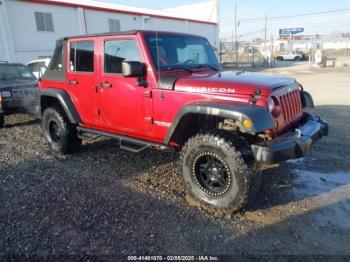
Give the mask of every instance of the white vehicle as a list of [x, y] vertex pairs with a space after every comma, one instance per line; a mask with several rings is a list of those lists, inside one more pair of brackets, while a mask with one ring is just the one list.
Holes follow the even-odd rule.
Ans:
[[27, 66], [30, 70], [36, 77], [38, 79], [45, 73], [46, 69], [47, 68], [49, 64], [51, 59], [49, 58], [43, 58], [45, 59], [41, 59], [30, 61], [31, 62], [27, 63]]
[[287, 53], [278, 55], [276, 58], [277, 61], [282, 61], [286, 60], [293, 61], [299, 61], [303, 59], [303, 56], [302, 55], [295, 52], [290, 52], [292, 53]]

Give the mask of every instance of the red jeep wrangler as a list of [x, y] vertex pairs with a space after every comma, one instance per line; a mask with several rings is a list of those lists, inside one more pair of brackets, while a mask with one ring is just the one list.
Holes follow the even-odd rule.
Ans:
[[216, 208], [233, 211], [242, 207], [253, 192], [259, 179], [257, 166], [258, 162], [273, 163], [301, 157], [310, 153], [312, 145], [320, 138], [328, 134], [328, 124], [319, 118], [303, 112], [303, 108], [313, 106], [313, 99], [294, 79], [290, 78], [253, 73], [222, 71], [209, 42], [203, 37], [177, 33], [142, 31], [127, 32], [67, 37], [58, 41], [52, 60], [40, 83], [42, 122], [44, 132], [52, 151], [63, 154], [70, 153], [78, 149], [83, 138], [92, 134], [105, 136], [118, 140], [122, 149], [137, 152], [150, 148], [171, 151], [181, 151], [181, 161], [184, 183], [189, 193], [203, 203]]

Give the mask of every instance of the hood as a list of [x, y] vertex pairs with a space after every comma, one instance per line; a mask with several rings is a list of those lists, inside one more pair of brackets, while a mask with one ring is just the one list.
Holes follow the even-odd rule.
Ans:
[[26, 88], [33, 88], [38, 86], [38, 80], [34, 79], [15, 79], [13, 80], [0, 80], [0, 90], [4, 90]]
[[175, 82], [174, 90], [187, 92], [208, 93], [253, 95], [259, 88], [262, 95], [270, 95], [273, 89], [276, 89], [283, 86], [295, 84], [296, 82], [294, 78], [279, 76], [275, 76], [267, 74], [233, 71], [227, 71], [223, 72], [210, 72], [196, 73], [178, 78]]

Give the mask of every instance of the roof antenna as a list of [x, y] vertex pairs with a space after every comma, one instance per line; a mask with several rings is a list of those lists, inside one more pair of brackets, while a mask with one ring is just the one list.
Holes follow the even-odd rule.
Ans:
[[157, 61], [157, 68], [158, 72], [159, 82], [160, 87], [162, 87], [162, 83], [161, 74], [160, 65], [159, 52], [158, 37], [158, 30], [155, 32], [156, 36], [156, 45]]

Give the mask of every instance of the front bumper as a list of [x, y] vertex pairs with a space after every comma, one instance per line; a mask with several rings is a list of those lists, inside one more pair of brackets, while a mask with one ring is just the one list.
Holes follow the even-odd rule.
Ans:
[[40, 102], [39, 96], [29, 96], [27, 97], [19, 98], [15, 99], [11, 97], [12, 98], [7, 98], [2, 100], [0, 103], [0, 113], [2, 113], [6, 114], [12, 112], [26, 112], [34, 114], [37, 114], [39, 109], [39, 100]]
[[281, 162], [286, 160], [299, 158], [304, 156], [310, 154], [313, 143], [314, 144], [321, 138], [328, 135], [328, 123], [324, 121], [319, 117], [316, 117], [309, 114], [305, 113], [304, 117], [300, 125], [296, 126], [296, 128], [290, 132], [286, 134], [276, 138], [270, 141], [257, 143], [252, 145], [252, 150], [257, 161], [267, 163], [274, 163]]

